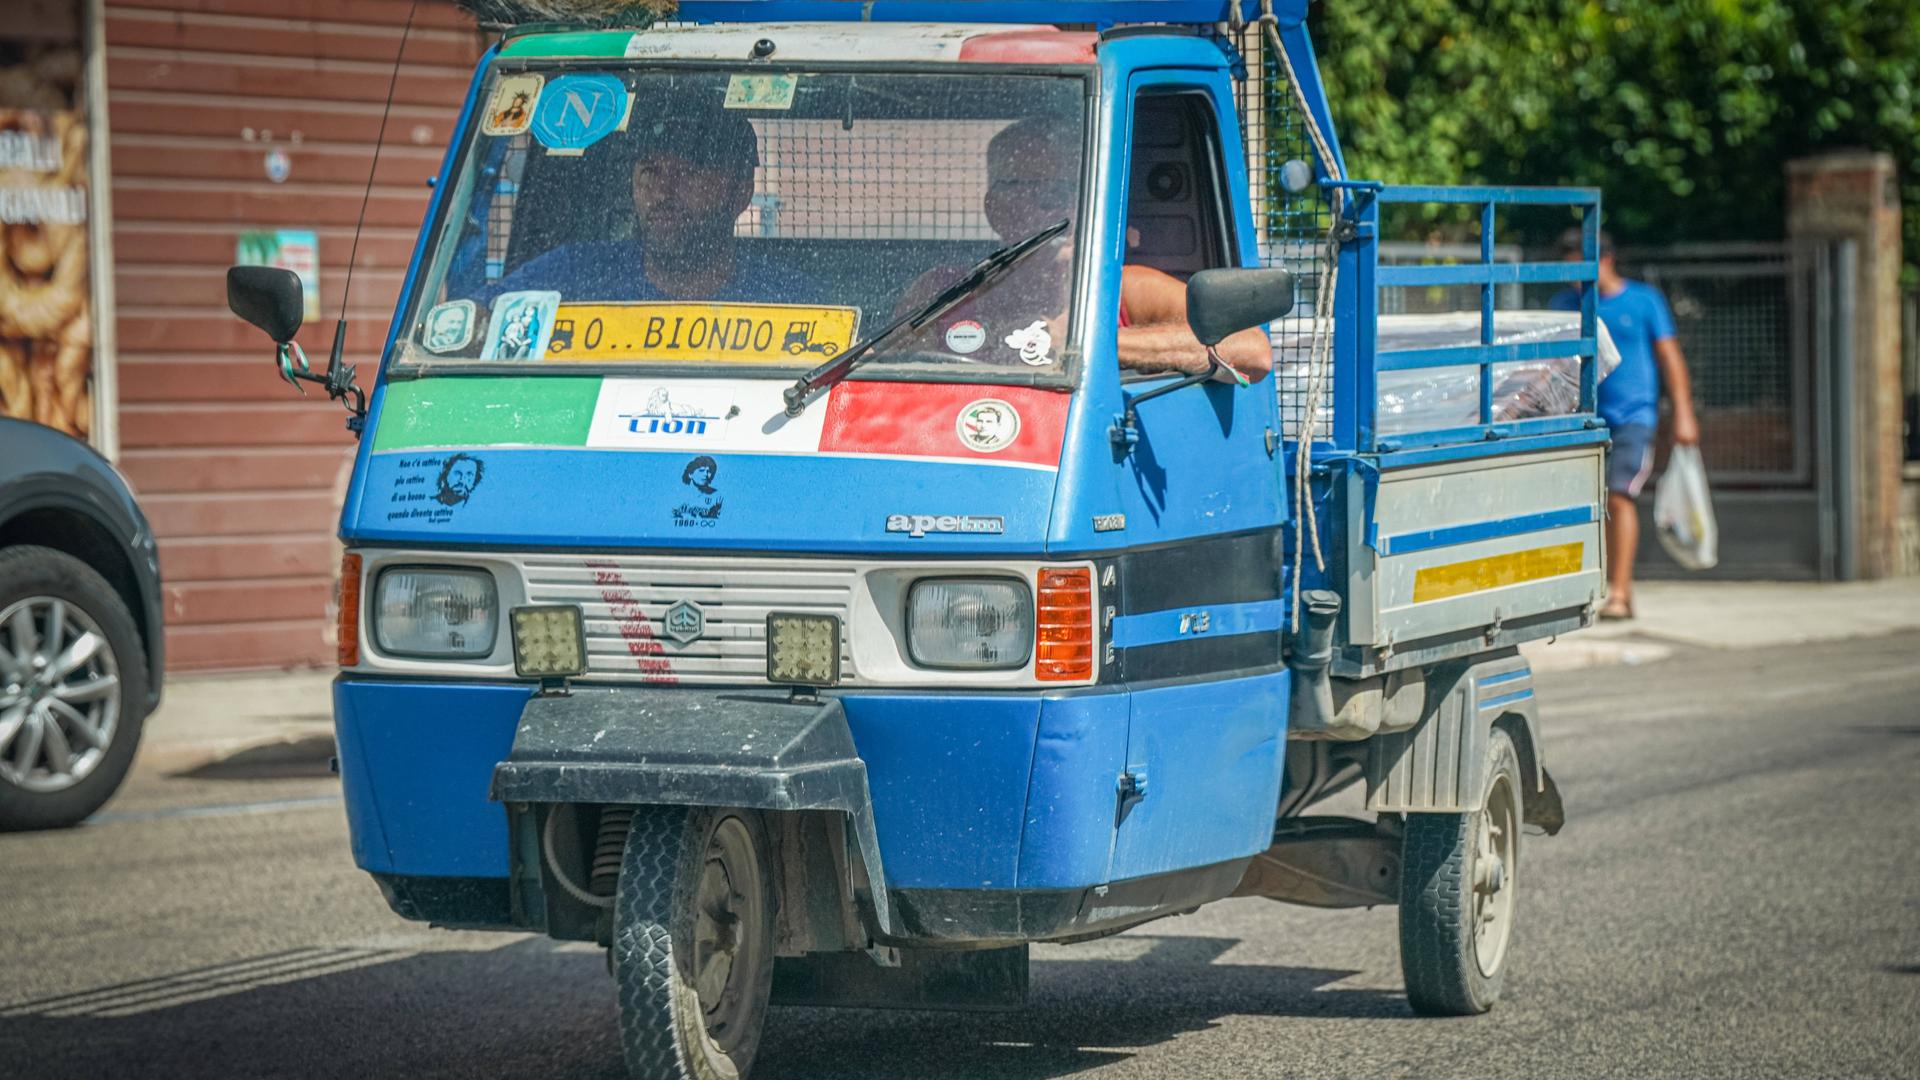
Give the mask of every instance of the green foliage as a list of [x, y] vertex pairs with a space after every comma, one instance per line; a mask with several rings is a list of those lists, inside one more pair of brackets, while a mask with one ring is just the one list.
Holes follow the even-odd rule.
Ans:
[[1584, 184], [1603, 187], [1609, 228], [1625, 243], [1772, 238], [1784, 230], [1785, 162], [1800, 155], [1845, 148], [1882, 149], [1895, 157], [1902, 179], [1908, 276], [1920, 265], [1920, 2], [1913, 0], [1345, 0], [1315, 3], [1311, 26], [1352, 174], [1394, 182]]

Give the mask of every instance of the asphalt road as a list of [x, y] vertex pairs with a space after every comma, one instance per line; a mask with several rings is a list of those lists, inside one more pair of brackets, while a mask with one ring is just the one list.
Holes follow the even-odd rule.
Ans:
[[[1920, 636], [1792, 649], [1682, 654], [1659, 665], [1542, 676], [1550, 762], [1565, 795], [1571, 824], [1558, 838], [1528, 838], [1520, 871], [1520, 913], [1506, 998], [1489, 1016], [1455, 1021], [1413, 1018], [1401, 993], [1393, 910], [1318, 912], [1255, 899], [1232, 901], [1085, 946], [1036, 948], [1031, 1007], [1011, 1016], [777, 1009], [755, 1078], [1283, 1077], [1920, 1076]], [[95, 825], [57, 834], [0, 836], [0, 1075], [27, 1077], [619, 1077], [611, 986], [597, 950], [526, 937], [429, 931], [395, 919], [349, 860], [335, 782], [323, 776], [268, 776], [242, 762], [196, 776], [137, 775]]]

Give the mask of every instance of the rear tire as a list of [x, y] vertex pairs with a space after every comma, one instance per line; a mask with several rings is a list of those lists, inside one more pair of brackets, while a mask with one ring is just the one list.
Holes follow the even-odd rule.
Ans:
[[634, 810], [616, 893], [611, 960], [618, 992], [621, 1035], [628, 1073], [637, 1080], [739, 1080], [749, 1074], [760, 1039], [770, 996], [775, 916], [771, 854], [764, 823], [758, 811], [707, 808], [641, 807]]
[[1404, 837], [1400, 913], [1401, 959], [1409, 1004], [1417, 1014], [1433, 1016], [1470, 1016], [1491, 1010], [1502, 992], [1514, 913], [1514, 887], [1519, 854], [1522, 788], [1518, 754], [1506, 733], [1496, 728], [1488, 741], [1483, 810], [1469, 814], [1409, 813]]
[[112, 796], [130, 768], [141, 735], [149, 685], [144, 644], [126, 604], [104, 578], [84, 562], [52, 548], [22, 545], [0, 550], [0, 831], [69, 827], [87, 818]]

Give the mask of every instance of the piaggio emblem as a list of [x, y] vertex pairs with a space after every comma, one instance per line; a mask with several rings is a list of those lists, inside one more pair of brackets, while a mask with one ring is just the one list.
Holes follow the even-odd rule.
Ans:
[[690, 602], [680, 601], [668, 607], [662, 617], [662, 624], [668, 636], [683, 644], [693, 642], [705, 632], [705, 617], [702, 610]]

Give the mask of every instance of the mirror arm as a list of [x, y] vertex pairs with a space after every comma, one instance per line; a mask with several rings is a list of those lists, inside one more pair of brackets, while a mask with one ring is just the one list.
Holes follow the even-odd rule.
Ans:
[[[1208, 345], [1209, 366], [1205, 372], [1191, 375], [1145, 392], [1128, 399], [1123, 413], [1116, 417], [1110, 429], [1110, 439], [1117, 453], [1123, 456], [1137, 444], [1139, 439], [1137, 412], [1139, 406], [1150, 400], [1194, 385], [1212, 380], [1221, 369], [1231, 370], [1221, 359], [1213, 345]], [[1236, 373], [1236, 382], [1244, 382]]]
[[296, 341], [279, 342], [277, 360], [282, 378], [305, 395], [301, 382], [313, 383], [323, 388], [331, 400], [344, 401], [350, 415], [345, 426], [357, 436], [362, 432], [367, 408], [364, 390], [356, 384], [356, 366], [343, 363], [343, 353], [346, 321], [343, 316], [338, 322], [327, 369], [321, 374], [313, 373], [304, 351]]

